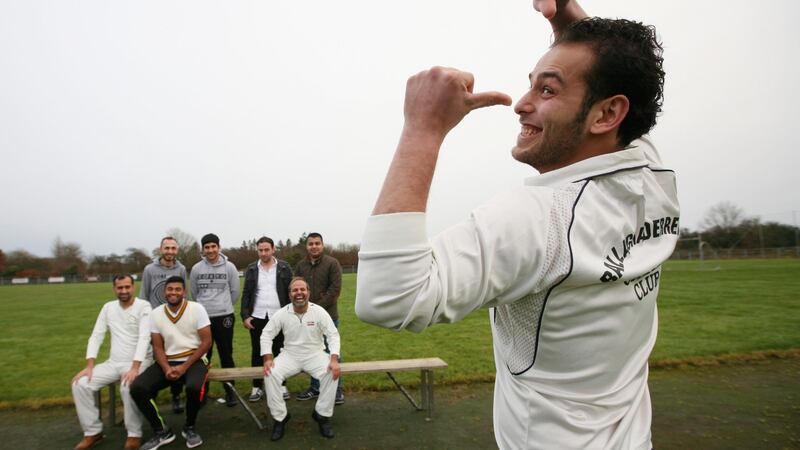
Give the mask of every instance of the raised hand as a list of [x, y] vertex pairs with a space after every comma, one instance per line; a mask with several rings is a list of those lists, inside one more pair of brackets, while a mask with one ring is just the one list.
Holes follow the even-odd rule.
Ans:
[[586, 13], [576, 1], [572, 0], [533, 0], [533, 8], [541, 13], [543, 17], [549, 21], [555, 35], [558, 36], [560, 32], [571, 23], [587, 17]]
[[511, 105], [511, 99], [508, 95], [498, 92], [473, 93], [474, 79], [472, 74], [455, 69], [437, 66], [413, 76], [407, 81], [404, 110], [406, 130], [420, 131], [443, 137], [454, 127], [472, 110], [479, 108], [496, 105]]

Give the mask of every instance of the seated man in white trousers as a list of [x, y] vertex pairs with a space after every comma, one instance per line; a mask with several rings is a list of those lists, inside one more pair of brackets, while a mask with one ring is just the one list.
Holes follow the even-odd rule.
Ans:
[[[83, 450], [92, 448], [103, 439], [103, 426], [93, 394], [109, 384], [121, 381], [120, 390], [124, 411], [124, 421], [128, 433], [124, 449], [138, 449], [141, 443], [143, 417], [130, 396], [129, 388], [134, 379], [152, 363], [152, 353], [150, 344], [149, 317], [151, 311], [150, 302], [133, 297], [133, 278], [129, 275], [117, 275], [112, 281], [117, 300], [108, 301], [100, 311], [87, 346], [86, 356], [87, 366], [72, 378], [72, 391], [80, 423], [85, 436], [74, 449]], [[111, 335], [110, 359], [96, 366], [95, 361], [107, 330]]]
[[[320, 393], [311, 417], [319, 424], [320, 434], [328, 439], [334, 436], [330, 423], [330, 418], [333, 413], [337, 384], [340, 373], [339, 361], [340, 345], [339, 333], [330, 316], [325, 309], [308, 301], [310, 294], [308, 284], [303, 278], [295, 277], [290, 284], [289, 289], [291, 304], [283, 307], [269, 320], [261, 335], [261, 346], [264, 365], [264, 382], [267, 394], [268, 406], [275, 422], [271, 439], [277, 441], [283, 437], [286, 425], [290, 418], [283, 398], [281, 385], [285, 379], [303, 371], [320, 380]], [[272, 349], [272, 341], [281, 330], [284, 336], [284, 347], [280, 354], [273, 360]], [[323, 338], [327, 339], [330, 354], [326, 353]]]

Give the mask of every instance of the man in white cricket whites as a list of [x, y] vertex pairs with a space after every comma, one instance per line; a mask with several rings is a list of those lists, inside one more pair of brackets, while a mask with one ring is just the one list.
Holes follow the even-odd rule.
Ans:
[[[123, 403], [125, 424], [128, 434], [124, 447], [131, 450], [138, 449], [141, 443], [143, 417], [130, 396], [130, 386], [140, 373], [152, 363], [148, 318], [151, 312], [150, 304], [146, 301], [133, 297], [134, 281], [130, 275], [117, 275], [112, 282], [117, 299], [108, 302], [102, 307], [87, 345], [86, 358], [87, 366], [72, 378], [72, 391], [79, 419], [84, 432], [84, 437], [74, 449], [85, 450], [93, 447], [103, 440], [103, 427], [94, 398], [94, 393], [111, 383], [120, 382], [120, 391]], [[111, 345], [109, 359], [101, 364], [95, 365], [98, 352], [103, 342], [107, 331], [111, 333]]]
[[526, 180], [525, 185], [495, 198], [473, 211], [469, 219], [428, 240], [424, 212], [438, 154], [445, 137], [470, 111], [481, 107], [512, 103], [509, 96], [496, 92], [474, 93], [472, 74], [436, 66], [409, 79], [406, 90], [405, 122], [396, 153], [362, 240], [355, 312], [363, 320], [391, 328], [419, 331], [435, 323], [456, 321], [481, 307], [489, 307], [496, 365], [494, 428], [499, 448], [577, 448], [651, 449], [651, 407], [647, 383], [649, 355], [655, 342], [657, 327], [656, 300], [662, 264], [672, 253], [679, 231], [679, 213], [674, 172], [663, 167], [653, 146], [642, 136], [652, 128], [661, 109], [663, 88], [662, 49], [653, 28], [625, 20], [589, 18], [573, 0], [536, 0], [533, 5], [549, 19], [557, 38], [529, 75], [530, 88], [514, 106], [522, 127], [511, 155], [541, 173]]
[[[177, 259], [179, 248], [177, 240], [171, 236], [162, 238], [159, 250], [160, 256], [147, 265], [143, 270], [139, 297], [150, 302], [151, 308], [155, 308], [167, 302], [164, 296], [166, 279], [172, 276], [178, 276], [187, 279], [186, 267]], [[178, 383], [173, 383], [171, 387], [173, 413], [180, 414], [184, 409], [180, 397], [182, 386]]]
[[[329, 315], [324, 308], [309, 302], [310, 292], [307, 282], [301, 278], [295, 277], [290, 284], [290, 295], [292, 304], [281, 308], [268, 322], [261, 336], [261, 346], [263, 358], [264, 382], [266, 387], [269, 410], [275, 422], [271, 439], [277, 441], [283, 437], [286, 425], [290, 419], [282, 393], [281, 385], [285, 379], [303, 371], [320, 380], [320, 390], [312, 417], [318, 424], [320, 433], [323, 437], [330, 438], [334, 436], [330, 423], [333, 412], [337, 383], [340, 373], [339, 359], [340, 343], [338, 331]], [[272, 352], [272, 340], [281, 331], [284, 335], [284, 349], [274, 360]], [[326, 338], [330, 354], [325, 352], [323, 338]]]

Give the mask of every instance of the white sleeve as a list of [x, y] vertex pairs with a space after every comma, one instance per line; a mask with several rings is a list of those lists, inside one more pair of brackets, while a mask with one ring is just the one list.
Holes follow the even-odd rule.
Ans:
[[547, 236], [553, 192], [550, 188], [520, 188], [498, 197], [473, 211], [469, 219], [443, 232], [431, 242], [426, 237], [425, 213], [402, 213], [373, 216], [368, 220], [359, 257], [355, 311], [361, 320], [389, 328], [419, 331], [437, 322], [451, 322], [459, 320], [480, 307], [512, 302], [535, 290], [541, 279], [539, 275], [546, 254]]
[[143, 307], [139, 316], [139, 334], [133, 360], [143, 362], [147, 356], [147, 352], [150, 347], [151, 339], [151, 334], [150, 320], [151, 308], [149, 304], [141, 306]]
[[95, 324], [92, 332], [88, 340], [86, 355], [86, 359], [97, 358], [98, 352], [104, 341], [105, 335], [108, 328], [108, 321], [107, 317], [108, 303], [102, 307]]
[[153, 314], [158, 313], [162, 314], [165, 313], [161, 310], [167, 306], [160, 306], [155, 309], [151, 311], [148, 317], [148, 321], [147, 321], [149, 325], [150, 333], [161, 334], [159, 329], [158, 328], [155, 320], [152, 320]]
[[196, 329], [201, 329], [205, 327], [210, 326], [210, 319], [205, 308], [201, 304], [194, 302], [198, 308], [198, 312], [196, 318], [197, 322], [196, 325]]
[[275, 337], [282, 330], [281, 321], [283, 320], [284, 314], [282, 313], [283, 309], [280, 309], [267, 323], [262, 332], [260, 338], [261, 355], [272, 354], [272, 344]]

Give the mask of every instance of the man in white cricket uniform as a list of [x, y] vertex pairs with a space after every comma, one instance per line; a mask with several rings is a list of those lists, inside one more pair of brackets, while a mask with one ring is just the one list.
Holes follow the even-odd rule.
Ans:
[[[108, 302], [102, 307], [87, 345], [86, 358], [87, 366], [72, 378], [72, 392], [80, 423], [85, 436], [75, 448], [81, 450], [92, 448], [103, 439], [103, 426], [93, 394], [111, 383], [121, 382], [120, 390], [124, 411], [124, 420], [128, 435], [125, 444], [124, 449], [138, 449], [141, 442], [143, 417], [131, 397], [129, 387], [138, 375], [152, 363], [148, 318], [152, 309], [147, 301], [133, 297], [134, 280], [130, 275], [114, 276], [112, 283], [117, 299]], [[94, 365], [107, 331], [111, 334], [111, 345], [109, 359], [101, 364]]]
[[[340, 374], [338, 359], [340, 352], [340, 344], [339, 333], [330, 316], [324, 308], [308, 301], [310, 294], [308, 283], [300, 277], [295, 277], [290, 284], [289, 288], [292, 304], [284, 306], [270, 319], [261, 335], [261, 350], [263, 358], [266, 391], [269, 409], [275, 422], [271, 439], [275, 442], [283, 437], [286, 424], [290, 419], [282, 393], [281, 385], [285, 379], [303, 371], [320, 380], [320, 392], [311, 417], [318, 422], [321, 435], [331, 439], [334, 435], [329, 421], [333, 413], [337, 385], [336, 381]], [[284, 337], [284, 348], [278, 356], [273, 359], [272, 350], [272, 340], [282, 330]], [[323, 337], [327, 339], [330, 354], [326, 353]]]
[[479, 107], [511, 103], [510, 97], [498, 92], [472, 93], [473, 75], [453, 69], [435, 68], [412, 77], [407, 85], [404, 128], [397, 151], [362, 241], [355, 313], [363, 320], [396, 329], [421, 330], [434, 323], [457, 321], [478, 308], [489, 307], [497, 372], [494, 405], [494, 428], [499, 448], [596, 448], [651, 449], [651, 409], [647, 380], [647, 360], [655, 342], [657, 327], [656, 305], [662, 264], [671, 254], [679, 233], [679, 214], [674, 173], [664, 168], [649, 141], [639, 138], [650, 130], [661, 107], [663, 79], [661, 48], [651, 27], [624, 20], [588, 19], [576, 2], [536, 0], [533, 5], [550, 19], [557, 38], [529, 76], [531, 88], [514, 106], [522, 127], [511, 155], [542, 173], [526, 180], [524, 186], [497, 197], [473, 211], [469, 219], [428, 240], [424, 212], [436, 160], [443, 138], [468, 112]]

